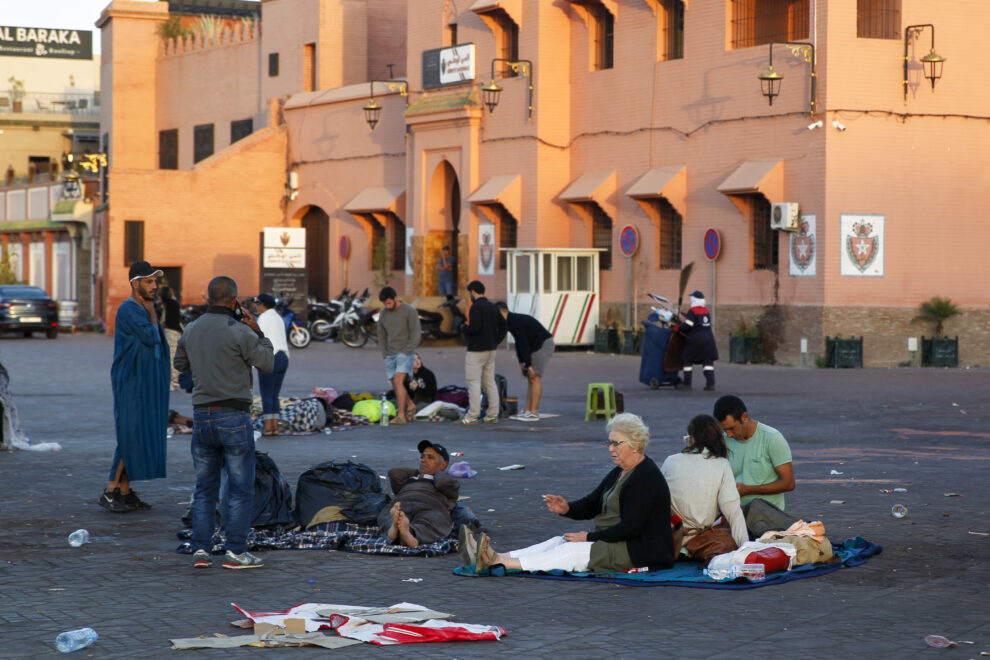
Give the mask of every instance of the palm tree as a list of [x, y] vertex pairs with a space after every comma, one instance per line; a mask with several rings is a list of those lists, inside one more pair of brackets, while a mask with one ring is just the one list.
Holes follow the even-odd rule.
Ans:
[[933, 323], [935, 336], [940, 337], [944, 336], [944, 322], [950, 318], [961, 314], [962, 312], [949, 298], [941, 298], [936, 296], [929, 301], [922, 303], [919, 307], [918, 314], [912, 319], [912, 323], [921, 321]]

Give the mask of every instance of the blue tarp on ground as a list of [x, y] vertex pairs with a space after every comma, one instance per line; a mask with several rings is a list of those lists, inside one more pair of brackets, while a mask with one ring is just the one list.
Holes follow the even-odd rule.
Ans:
[[859, 537], [853, 537], [840, 544], [832, 543], [835, 560], [829, 563], [804, 565], [789, 571], [769, 574], [764, 581], [750, 583], [744, 577], [730, 582], [717, 582], [703, 574], [704, 565], [694, 562], [678, 562], [672, 569], [639, 573], [608, 572], [600, 573], [568, 573], [563, 571], [541, 572], [530, 572], [515, 570], [507, 570], [502, 566], [494, 566], [477, 574], [472, 567], [463, 567], [453, 570], [456, 575], [476, 577], [517, 577], [562, 580], [579, 580], [611, 583], [639, 587], [671, 586], [724, 589], [752, 589], [827, 574], [844, 567], [851, 567], [863, 564], [871, 557], [882, 552], [882, 547]]

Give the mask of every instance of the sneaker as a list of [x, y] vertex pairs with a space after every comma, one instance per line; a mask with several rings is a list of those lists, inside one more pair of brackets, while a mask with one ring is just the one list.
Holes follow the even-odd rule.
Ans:
[[126, 502], [120, 492], [119, 487], [111, 491], [105, 491], [98, 501], [99, 505], [111, 512], [118, 513], [125, 513], [133, 510], [131, 506]]
[[124, 502], [133, 510], [149, 510], [153, 507], [139, 498], [135, 491], [131, 490], [128, 494], [121, 496]]
[[477, 425], [479, 420], [477, 419], [472, 419], [465, 417], [455, 421], [454, 423], [458, 425]]
[[236, 554], [228, 550], [225, 554], [222, 567], [228, 569], [242, 569], [259, 568], [263, 566], [263, 561], [259, 558], [246, 551], [241, 554]]
[[528, 420], [539, 420], [541, 416], [537, 413], [534, 413], [530, 411], [525, 411], [517, 416], [519, 419]]
[[193, 568], [209, 568], [212, 564], [212, 560], [210, 554], [203, 549], [198, 549], [193, 556]]
[[499, 420], [497, 416], [486, 416], [480, 420], [484, 423], [495, 424], [497, 424]]

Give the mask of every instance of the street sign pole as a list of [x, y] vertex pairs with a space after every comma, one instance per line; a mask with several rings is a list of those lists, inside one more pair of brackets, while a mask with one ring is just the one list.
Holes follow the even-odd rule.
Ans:
[[710, 310], [712, 326], [714, 332], [715, 320], [716, 286], [716, 262], [720, 254], [721, 248], [721, 239], [717, 230], [713, 228], [709, 228], [704, 234], [703, 248], [706, 256], [709, 260], [711, 264], [711, 301]]
[[619, 247], [623, 255], [627, 257], [627, 296], [625, 316], [625, 326], [630, 328], [631, 318], [632, 296], [632, 259], [638, 249], [640, 237], [637, 229], [631, 225], [627, 225], [620, 230], [619, 241]]

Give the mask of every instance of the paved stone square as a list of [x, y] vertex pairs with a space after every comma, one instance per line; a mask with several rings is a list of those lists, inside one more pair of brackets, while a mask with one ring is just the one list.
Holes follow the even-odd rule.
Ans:
[[[560, 351], [550, 364], [543, 410], [562, 416], [530, 424], [510, 421], [475, 427], [419, 423], [385, 429], [373, 426], [327, 435], [264, 438], [257, 447], [271, 455], [292, 485], [309, 465], [331, 459], [363, 461], [379, 471], [416, 461], [415, 443], [426, 436], [460, 452], [480, 474], [462, 483], [462, 493], [502, 549], [523, 546], [556, 534], [588, 527], [547, 513], [539, 496], [549, 491], [576, 498], [591, 490], [610, 467], [602, 422], [583, 422], [586, 383], [610, 380], [625, 396], [625, 409], [642, 415], [651, 427], [650, 457], [658, 461], [680, 450], [685, 426], [693, 414], [709, 413], [719, 393], [738, 393], [755, 418], [783, 431], [794, 452], [797, 489], [786, 497], [788, 512], [824, 522], [831, 540], [859, 534], [883, 546], [884, 552], [863, 566], [778, 586], [741, 591], [676, 588], [633, 588], [609, 584], [519, 579], [469, 579], [453, 575], [457, 554], [425, 560], [303, 550], [263, 553], [267, 566], [257, 571], [192, 570], [188, 556], [173, 553], [193, 481], [187, 435], [169, 440], [168, 479], [135, 484], [153, 510], [115, 516], [97, 506], [115, 445], [109, 379], [112, 338], [82, 334], [56, 340], [0, 338], [0, 359], [9, 372], [25, 433], [33, 440], [62, 442], [62, 453], [16, 451], [0, 454], [0, 630], [3, 658], [56, 657], [53, 640], [60, 631], [91, 625], [101, 636], [80, 658], [174, 658], [168, 638], [240, 633], [227, 624], [238, 617], [230, 602], [258, 610], [279, 610], [304, 602], [380, 605], [409, 601], [456, 614], [457, 621], [501, 625], [509, 632], [500, 642], [379, 648], [363, 645], [332, 652], [336, 657], [713, 658], [804, 656], [821, 657], [919, 658], [948, 653], [964, 659], [989, 649], [990, 523], [987, 514], [989, 371], [896, 369], [828, 370], [718, 364], [718, 394], [650, 389], [637, 383], [639, 358]], [[379, 392], [386, 384], [377, 346], [354, 350], [337, 344], [316, 344], [293, 352], [283, 394], [305, 396], [313, 385]], [[427, 347], [420, 351], [441, 385], [463, 383], [463, 348]], [[500, 350], [497, 370], [509, 378], [510, 395], [525, 396], [513, 353]], [[951, 651], [931, 650], [921, 639], [931, 632], [977, 643]], [[314, 657], [324, 649], [241, 649], [258, 657]], [[76, 528], [88, 528], [93, 541], [79, 549], [69, 547], [65, 537]], [[171, 407], [190, 415], [190, 395], [175, 393]], [[185, 651], [183, 657], [226, 657], [228, 651]], [[889, 514], [895, 502], [910, 508], [903, 520]], [[523, 471], [497, 471], [512, 462], [526, 465]], [[878, 491], [897, 487], [908, 489], [893, 496]]]

